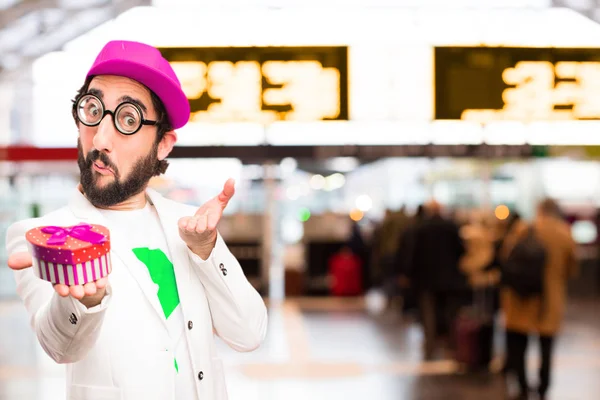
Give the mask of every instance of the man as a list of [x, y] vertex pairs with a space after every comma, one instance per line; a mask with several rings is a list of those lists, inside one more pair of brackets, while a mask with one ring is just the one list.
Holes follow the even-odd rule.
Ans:
[[458, 263], [465, 250], [456, 224], [442, 216], [441, 204], [431, 200], [425, 207], [426, 218], [415, 228], [412, 250], [410, 257], [411, 261], [406, 272], [417, 295], [424, 334], [424, 360], [431, 360], [435, 357], [436, 347], [439, 338], [449, 338], [451, 327], [460, 307], [464, 302], [462, 298], [467, 287], [466, 277], [459, 271]]
[[[529, 334], [538, 334], [541, 353], [541, 363], [539, 371], [539, 385], [536, 390], [540, 399], [545, 399], [550, 386], [552, 352], [554, 340], [560, 329], [566, 305], [567, 289], [567, 280], [578, 275], [578, 266], [575, 241], [572, 237], [569, 225], [563, 220], [559, 205], [551, 199], [545, 199], [539, 203], [535, 219], [531, 224], [535, 237], [542, 245], [546, 252], [546, 260], [544, 270], [544, 284], [542, 296], [520, 297], [515, 290], [506, 285], [501, 290], [501, 306], [505, 316], [507, 354], [506, 367], [509, 377], [517, 377], [519, 392], [514, 398], [519, 399], [527, 399], [530, 391], [526, 372], [526, 358]], [[506, 260], [519, 241], [527, 236], [530, 225], [522, 221], [517, 221], [506, 238], [501, 253], [502, 259]]]
[[[265, 338], [267, 322], [266, 308], [260, 296], [248, 282], [236, 258], [230, 253], [216, 228], [224, 209], [234, 193], [234, 181], [228, 180], [220, 194], [197, 209], [168, 200], [147, 187], [150, 177], [166, 172], [166, 159], [177, 139], [175, 130], [187, 124], [190, 113], [189, 103], [173, 70], [157, 49], [137, 42], [111, 41], [100, 52], [74, 102], [73, 113], [79, 132], [78, 144], [81, 179], [67, 206], [38, 219], [20, 221], [12, 225], [7, 232], [9, 265], [15, 272], [18, 293], [31, 317], [31, 324], [45, 352], [58, 363], [67, 364], [67, 398], [80, 400], [197, 399], [227, 399], [222, 363], [216, 353], [213, 336], [217, 336], [237, 351], [253, 351]], [[31, 257], [27, 252], [25, 232], [34, 227], [50, 225], [71, 226], [80, 222], [104, 225], [110, 230], [112, 269], [110, 276], [82, 286], [51, 285], [33, 275]]]

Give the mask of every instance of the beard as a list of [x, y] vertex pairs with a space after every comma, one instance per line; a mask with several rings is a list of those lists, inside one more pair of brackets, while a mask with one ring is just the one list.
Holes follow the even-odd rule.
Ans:
[[[93, 150], [84, 156], [80, 141], [78, 138], [78, 164], [80, 171], [80, 181], [85, 195], [94, 206], [102, 208], [113, 206], [120, 203], [141, 192], [145, 189], [149, 181], [156, 173], [159, 162], [157, 155], [158, 147], [158, 143], [154, 144], [149, 154], [138, 159], [134, 165], [132, 171], [123, 180], [120, 174], [118, 168], [114, 165], [106, 154], [97, 150]], [[97, 184], [102, 175], [95, 171], [92, 166], [95, 160], [100, 160], [105, 166], [113, 171], [114, 175], [114, 181], [108, 183], [102, 187]]]

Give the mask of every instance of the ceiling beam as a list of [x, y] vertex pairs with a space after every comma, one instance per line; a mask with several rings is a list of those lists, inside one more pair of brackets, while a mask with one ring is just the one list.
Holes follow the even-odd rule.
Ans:
[[3, 11], [0, 23], [0, 81], [13, 80], [25, 69], [30, 67], [36, 59], [50, 52], [60, 50], [68, 42], [86, 33], [105, 22], [115, 18], [120, 14], [131, 8], [150, 5], [152, 0], [81, 0], [77, 1], [55, 0], [30, 0], [20, 2]]
[[59, 0], [22, 0], [5, 9], [3, 9], [0, 14], [0, 31], [4, 31], [6, 29], [13, 23], [30, 13], [44, 9], [53, 8], [59, 8], [57, 4]]

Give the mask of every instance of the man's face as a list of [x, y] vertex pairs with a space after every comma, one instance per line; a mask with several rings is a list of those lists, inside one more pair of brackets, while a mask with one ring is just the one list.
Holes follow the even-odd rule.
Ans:
[[[86, 196], [96, 207], [108, 207], [118, 204], [143, 191], [154, 172], [158, 163], [158, 146], [156, 142], [157, 126], [144, 126], [134, 135], [123, 135], [114, 127], [112, 115], [106, 115], [97, 127], [89, 127], [79, 123], [78, 162], [81, 174], [81, 183]], [[136, 101], [142, 110], [144, 119], [157, 120], [149, 90], [137, 82], [127, 78], [114, 76], [98, 76], [91, 81], [88, 91], [94, 94], [101, 99], [106, 110], [114, 111], [126, 96]]]

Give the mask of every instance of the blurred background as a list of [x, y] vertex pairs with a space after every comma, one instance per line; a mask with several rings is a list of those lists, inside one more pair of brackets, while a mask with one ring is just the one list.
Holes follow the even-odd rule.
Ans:
[[[71, 102], [100, 48], [110, 39], [138, 40], [158, 47], [179, 75], [193, 110], [190, 122], [181, 130], [166, 175], [152, 180], [151, 186], [173, 200], [198, 205], [217, 194], [228, 177], [236, 178], [236, 193], [219, 228], [252, 283], [269, 305], [270, 325], [266, 343], [256, 352], [241, 355], [218, 343], [226, 365], [230, 399], [506, 399], [518, 390], [505, 373], [507, 354], [506, 310], [502, 302], [502, 247], [516, 225], [538, 220], [538, 204], [552, 197], [574, 244], [576, 265], [560, 265], [558, 275], [566, 293], [564, 323], [553, 332], [551, 383], [546, 399], [593, 400], [600, 396], [600, 323], [596, 315], [600, 289], [599, 245], [600, 191], [600, 3], [594, 0], [303, 0], [74, 0], [0, 0], [0, 243], [0, 400], [54, 400], [65, 398], [64, 370], [45, 355], [29, 329], [26, 313], [17, 296], [4, 245], [6, 228], [16, 220], [45, 214], [66, 204], [69, 191], [78, 183], [76, 131], [70, 112]], [[525, 363], [533, 389], [538, 383], [540, 339], [533, 334]]]

